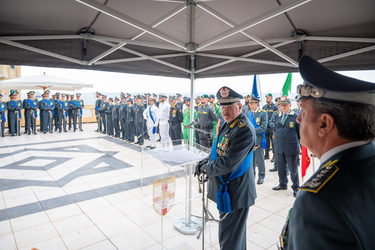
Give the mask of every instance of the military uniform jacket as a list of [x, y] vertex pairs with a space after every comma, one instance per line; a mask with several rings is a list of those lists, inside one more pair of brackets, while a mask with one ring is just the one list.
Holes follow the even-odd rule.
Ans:
[[266, 104], [263, 106], [263, 110], [267, 112], [268, 116], [268, 120], [270, 121], [271, 117], [274, 112], [279, 110], [277, 105], [274, 103], [270, 104]]
[[[230, 123], [224, 123], [217, 136], [218, 140], [217, 152], [218, 156], [216, 160], [208, 162], [205, 166], [207, 174], [209, 178], [208, 189], [208, 198], [215, 202], [216, 202], [216, 194], [220, 187], [221, 183], [219, 176], [223, 176], [224, 180], [228, 179], [231, 173], [237, 169], [248, 155], [254, 146], [255, 138], [255, 130], [246, 116], [241, 113], [236, 119]], [[228, 183], [228, 191], [230, 195], [232, 209], [238, 209], [247, 208], [254, 204], [256, 196], [253, 167], [251, 165], [246, 173], [239, 177], [234, 179]]]
[[118, 119], [119, 115], [119, 109], [120, 105], [118, 104], [113, 104], [111, 107], [112, 114], [112, 118], [117, 119]]
[[23, 104], [21, 100], [14, 100], [12, 101], [13, 100], [9, 101], [8, 100], [7, 107], [8, 112], [11, 111], [21, 111], [23, 108]]
[[295, 155], [299, 154], [300, 150], [299, 139], [300, 139], [299, 130], [299, 125], [296, 121], [297, 115], [291, 109], [283, 126], [281, 122], [283, 115], [280, 111], [275, 121], [275, 137], [277, 138], [276, 142], [276, 146], [278, 150], [278, 153], [283, 153], [287, 155]]
[[95, 114], [97, 115], [99, 113], [99, 109], [101, 105], [102, 101], [102, 99], [98, 98], [95, 103]]
[[144, 122], [143, 113], [145, 109], [142, 103], [140, 105], [136, 104], [134, 105], [135, 111], [135, 122], [138, 123], [142, 123]]
[[199, 120], [199, 124], [200, 128], [207, 129], [207, 128], [212, 129], [213, 127], [212, 121], [218, 121], [218, 118], [215, 113], [213, 109], [209, 104], [204, 104], [206, 105], [201, 105], [199, 106], [197, 111]]
[[3, 102], [0, 102], [0, 118], [1, 120], [4, 116], [5, 118], [5, 112], [7, 109], [7, 103]]
[[119, 119], [126, 120], [127, 104], [125, 103], [121, 103], [119, 107]]
[[[23, 102], [23, 108], [26, 110], [34, 110], [38, 109], [38, 100], [34, 98], [35, 99], [24, 99]], [[30, 100], [33, 104], [34, 106], [31, 105], [29, 101]]]
[[268, 123], [268, 116], [266, 112], [260, 109], [259, 109], [254, 112], [251, 110], [249, 110], [248, 115], [250, 121], [250, 115], [253, 115], [255, 121], [258, 126], [258, 127], [255, 128], [256, 137], [256, 141], [255, 145], [261, 145], [262, 143], [262, 136], [260, 133], [264, 132], [266, 130]]
[[105, 116], [105, 111], [108, 109], [109, 103], [104, 101], [101, 103], [101, 105], [98, 110], [100, 111], [98, 112], [102, 115], [100, 116]]
[[53, 100], [52, 101], [49, 99], [43, 99], [38, 103], [39, 105], [39, 109], [42, 111], [50, 111], [54, 109], [55, 108], [55, 104]]
[[71, 108], [76, 109], [83, 109], [85, 105], [84, 106], [84, 101], [80, 99], [80, 100], [77, 99], [73, 101], [73, 107]]
[[134, 122], [135, 118], [135, 110], [134, 105], [130, 104], [130, 106], [128, 103], [127, 108], [127, 122]]
[[[150, 105], [144, 110], [143, 115], [143, 116], [146, 121], [146, 125], [148, 128], [157, 127], [159, 123], [159, 110], [157, 106], [155, 105]], [[153, 119], [152, 120], [150, 115], [152, 115]]]
[[300, 187], [301, 191], [297, 197], [292, 209], [289, 225], [289, 236], [286, 249], [301, 249], [305, 250], [328, 249], [330, 250], [353, 249], [375, 249], [375, 152], [375, 142], [370, 142], [364, 145], [351, 148], [340, 152], [321, 164], [321, 166], [307, 182]]
[[183, 116], [181, 108], [176, 104], [176, 105], [171, 106], [169, 116], [169, 121], [170, 125], [173, 125], [184, 122], [183, 121]]

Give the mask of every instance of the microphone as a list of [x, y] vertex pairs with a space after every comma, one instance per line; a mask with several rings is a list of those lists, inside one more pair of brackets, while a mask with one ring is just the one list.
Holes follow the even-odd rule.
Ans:
[[183, 127], [185, 128], [191, 128], [191, 127], [199, 122], [199, 119], [197, 118], [195, 119], [190, 123], [187, 125]]

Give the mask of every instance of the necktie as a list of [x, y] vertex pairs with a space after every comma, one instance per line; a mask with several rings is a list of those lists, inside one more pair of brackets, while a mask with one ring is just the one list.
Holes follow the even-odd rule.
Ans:
[[284, 125], [287, 118], [287, 116], [288, 115], [284, 114], [281, 121], [281, 125], [285, 126]]

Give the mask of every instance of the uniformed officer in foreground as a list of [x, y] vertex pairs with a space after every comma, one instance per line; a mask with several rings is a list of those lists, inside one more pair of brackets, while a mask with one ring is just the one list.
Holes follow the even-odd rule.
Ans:
[[[208, 158], [199, 162], [196, 168], [196, 174], [199, 175], [204, 171], [208, 177], [208, 198], [217, 203], [220, 214], [220, 218], [223, 219], [219, 224], [219, 239], [220, 249], [242, 250], [246, 249], [247, 236], [246, 233], [246, 225], [249, 209], [255, 202], [256, 194], [253, 169], [251, 164], [252, 158], [252, 152], [255, 142], [255, 131], [248, 118], [241, 112], [242, 106], [240, 102], [243, 97], [233, 90], [227, 87], [221, 87], [217, 93], [217, 98], [221, 108], [221, 113], [225, 121], [222, 126]], [[223, 195], [226, 190], [230, 197], [230, 201], [226, 202], [222, 200], [227, 194]], [[217, 195], [218, 190], [223, 191]]]
[[4, 95], [0, 94], [0, 133], [1, 137], [5, 137], [4, 132], [4, 122], [6, 122], [6, 118], [5, 113], [7, 109], [7, 103], [6, 103], [2, 101], [3, 96]]
[[27, 94], [28, 99], [24, 99], [23, 104], [24, 109], [25, 125], [25, 131], [29, 136], [31, 133], [36, 134], [36, 119], [38, 116], [37, 110], [38, 108], [38, 101], [35, 97], [34, 99], [35, 92], [30, 90]]
[[297, 86], [297, 91], [301, 98], [301, 112], [297, 120], [300, 124], [301, 144], [305, 146], [320, 159], [320, 167], [307, 182], [302, 185], [290, 215], [290, 219], [283, 231], [282, 244], [284, 249], [312, 250], [321, 249], [375, 249], [375, 239], [374, 235], [375, 223], [375, 129], [375, 83], [367, 82], [344, 76], [334, 72], [320, 64], [310, 57], [305, 56], [300, 59], [299, 67], [300, 73], [304, 81], [303, 85]]

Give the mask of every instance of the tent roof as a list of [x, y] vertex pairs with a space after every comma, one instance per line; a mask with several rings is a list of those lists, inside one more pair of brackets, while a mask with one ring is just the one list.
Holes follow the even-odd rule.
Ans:
[[335, 70], [350, 70], [375, 69], [375, 1], [363, 0], [264, 0], [260, 1], [238, 0], [216, 0], [206, 1], [184, 0], [35, 0], [31, 1], [13, 0], [2, 4], [0, 11], [0, 64], [42, 66], [99, 70], [130, 73], [179, 77], [189, 77], [192, 72], [197, 78], [255, 74], [277, 73], [298, 71], [297, 64], [301, 55], [309, 55]]

